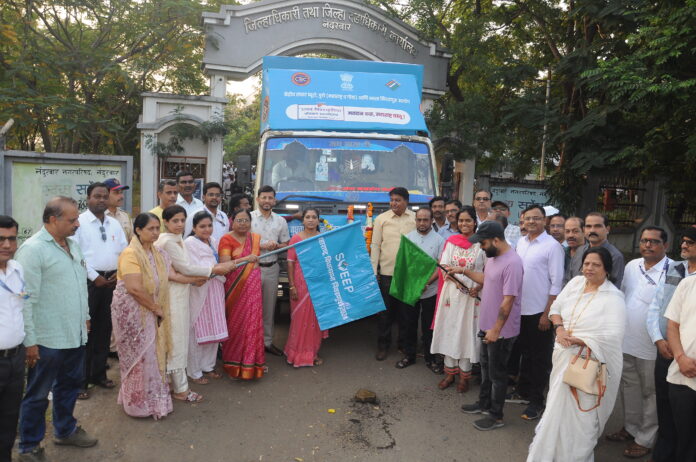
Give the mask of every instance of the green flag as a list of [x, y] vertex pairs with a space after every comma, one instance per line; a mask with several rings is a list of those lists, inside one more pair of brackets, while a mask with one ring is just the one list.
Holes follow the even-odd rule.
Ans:
[[390, 287], [389, 294], [394, 297], [409, 305], [414, 306], [419, 299], [427, 282], [432, 275], [437, 265], [437, 261], [427, 254], [404, 235], [402, 235]]

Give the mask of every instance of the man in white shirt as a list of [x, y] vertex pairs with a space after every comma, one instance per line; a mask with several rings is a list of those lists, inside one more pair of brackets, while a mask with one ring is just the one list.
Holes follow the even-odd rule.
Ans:
[[12, 259], [17, 249], [18, 224], [12, 217], [0, 215], [0, 460], [9, 462], [12, 458], [12, 450], [15, 440], [24, 383], [25, 349], [22, 343], [25, 337], [23, 317], [24, 295], [24, 281], [22, 265]]
[[483, 190], [481, 190], [476, 192], [474, 196], [473, 205], [476, 211], [477, 217], [477, 224], [480, 224], [487, 219], [488, 215], [491, 210], [491, 204], [492, 196], [490, 192]]
[[521, 294], [521, 327], [519, 336], [515, 346], [519, 351], [521, 358], [519, 380], [515, 394], [519, 396], [519, 402], [527, 401], [529, 405], [522, 415], [525, 420], [533, 420], [540, 417], [544, 404], [544, 390], [548, 383], [551, 366], [551, 358], [553, 346], [553, 333], [548, 314], [551, 305], [562, 288], [565, 256], [562, 246], [545, 231], [545, 211], [539, 204], [530, 205], [523, 213], [527, 235], [519, 240], [516, 250], [523, 262], [524, 270], [523, 284]]
[[186, 210], [187, 216], [200, 209], [203, 207], [203, 202], [193, 196], [196, 188], [195, 182], [192, 172], [183, 170], [177, 172], [176, 177], [177, 186], [178, 190], [178, 194], [176, 203], [182, 206]]
[[277, 254], [267, 258], [262, 258], [265, 253], [287, 246], [290, 239], [287, 221], [272, 210], [276, 203], [275, 189], [267, 185], [259, 189], [257, 200], [259, 208], [251, 212], [251, 231], [261, 236], [260, 248], [261, 254], [258, 265], [260, 266], [262, 279], [264, 334], [264, 343], [266, 351], [277, 356], [282, 356], [284, 352], [272, 343], [273, 339], [274, 319], [278, 290], [279, 268]]
[[203, 200], [204, 206], [190, 214], [187, 217], [185, 225], [184, 237], [188, 237], [192, 231], [193, 225], [193, 218], [195, 214], [201, 211], [207, 212], [213, 219], [213, 231], [212, 235], [218, 245], [223, 235], [230, 231], [230, 225], [228, 217], [220, 208], [222, 197], [222, 189], [218, 182], [209, 182], [204, 185], [203, 190]]
[[504, 228], [504, 232], [505, 238], [508, 243], [513, 249], [516, 248], [517, 243], [521, 237], [520, 228], [518, 225], [510, 224], [510, 211], [509, 207], [507, 203], [502, 201], [496, 201], [491, 204], [493, 212], [500, 212], [506, 219], [508, 223]]
[[626, 265], [621, 286], [626, 302], [626, 334], [623, 344], [623, 368], [621, 380], [621, 389], [624, 411], [624, 429], [606, 436], [610, 441], [626, 441], [628, 444], [624, 452], [625, 457], [639, 458], [649, 453], [655, 441], [658, 426], [656, 405], [654, 372], [657, 350], [648, 332], [646, 323], [649, 306], [655, 296], [658, 285], [665, 277], [671, 260], [666, 255], [668, 235], [662, 228], [649, 226], [643, 229], [640, 239], [640, 247], [641, 258], [634, 259]]
[[658, 427], [656, 442], [653, 448], [652, 458], [653, 462], [669, 462], [674, 461], [678, 442], [678, 434], [675, 424], [669, 394], [669, 385], [667, 381], [668, 370], [674, 358], [672, 351], [667, 340], [667, 327], [668, 321], [664, 314], [680, 282], [685, 278], [696, 275], [696, 227], [692, 227], [686, 229], [681, 238], [681, 262], [672, 262], [664, 277], [658, 285], [655, 296], [648, 310], [646, 325], [652, 342], [656, 345], [658, 351], [655, 364], [655, 384]]
[[[417, 347], [418, 318], [420, 313], [422, 337], [422, 345], [426, 366], [436, 373], [442, 373], [442, 366], [430, 351], [432, 339], [432, 331], [431, 327], [433, 320], [437, 295], [437, 289], [438, 269], [435, 269], [424, 289], [419, 300], [414, 307], [406, 306], [404, 308], [406, 332], [403, 346], [405, 354], [404, 358], [396, 364], [396, 368], [403, 368], [415, 362]], [[443, 250], [445, 240], [433, 229], [433, 215], [430, 208], [421, 208], [415, 213], [416, 228], [405, 236], [432, 258], [438, 261]]]
[[566, 217], [559, 213], [557, 213], [549, 217], [549, 234], [561, 244], [564, 248], [568, 246], [565, 236], [565, 225]]
[[696, 390], [696, 277], [689, 277], [681, 281], [677, 288], [665, 314], [668, 320], [667, 333], [669, 346], [674, 355], [674, 360], [669, 368], [667, 379], [669, 386], [669, 395], [677, 436], [676, 461], [692, 461], [696, 460]]
[[87, 389], [89, 384], [95, 384], [104, 388], [114, 388], [114, 382], [107, 378], [106, 369], [112, 329], [111, 316], [111, 302], [116, 283], [116, 272], [119, 254], [128, 246], [125, 235], [119, 221], [105, 214], [110, 194], [108, 187], [103, 183], [93, 183], [88, 187], [87, 194], [88, 210], [79, 215], [80, 226], [72, 239], [80, 246], [87, 265], [88, 302], [91, 321], [91, 326], [86, 347], [85, 374], [84, 388], [79, 397], [83, 399], [88, 398]]

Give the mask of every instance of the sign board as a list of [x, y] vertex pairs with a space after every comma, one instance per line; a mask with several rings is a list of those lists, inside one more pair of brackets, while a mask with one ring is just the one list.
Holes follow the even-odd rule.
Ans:
[[276, 57], [263, 58], [263, 83], [261, 117], [261, 130], [343, 130], [413, 134], [427, 131], [424, 118], [420, 110], [421, 94], [422, 66], [406, 64], [333, 59]]
[[[123, 184], [131, 186], [132, 182], [132, 156], [87, 155], [71, 154], [44, 154], [20, 151], [0, 151], [0, 164], [3, 174], [2, 200], [0, 200], [1, 213], [11, 215], [19, 224], [19, 237], [20, 243], [29, 238], [42, 227], [42, 218], [44, 206], [50, 198], [60, 195], [75, 199], [81, 212], [87, 209], [87, 189], [90, 184], [110, 178], [117, 178]], [[132, 202], [131, 195], [126, 193], [125, 209], [130, 212]]]
[[293, 56], [308, 52], [319, 53], [323, 52], [348, 59], [417, 64], [424, 67], [424, 76], [421, 85], [429, 98], [434, 99], [446, 92], [446, 80], [451, 54], [436, 42], [422, 39], [418, 31], [404, 22], [389, 16], [383, 10], [360, 1], [346, 0], [323, 1], [307, 0], [263, 0], [242, 5], [222, 5], [218, 13], [208, 12], [202, 13], [206, 39], [203, 61], [203, 70], [208, 74], [220, 74], [240, 81], [260, 70], [262, 56]]
[[490, 185], [491, 193], [493, 197], [493, 201], [501, 201], [506, 203], [510, 209], [510, 216], [508, 220], [509, 224], [519, 225], [519, 219], [520, 213], [532, 204], [539, 204], [543, 206], [549, 204], [549, 198], [544, 187], [538, 187], [514, 185], [509, 185]]

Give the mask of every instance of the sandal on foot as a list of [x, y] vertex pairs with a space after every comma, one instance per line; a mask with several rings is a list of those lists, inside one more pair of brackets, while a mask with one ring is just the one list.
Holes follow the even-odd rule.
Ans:
[[191, 381], [199, 385], [204, 385], [209, 384], [209, 380], [204, 376], [203, 376], [199, 378], [190, 378]]
[[439, 382], [438, 387], [440, 390], [444, 390], [449, 387], [453, 382], [454, 384], [455, 376], [452, 374], [446, 374], [445, 378], [443, 379]]
[[78, 391], [77, 399], [82, 400], [86, 400], [90, 398], [90, 396], [88, 392], [86, 391], [80, 391], [79, 393]]
[[203, 374], [209, 378], [218, 379], [222, 378], [222, 375], [216, 371], [214, 370], [210, 371], [204, 371]]
[[186, 402], [193, 403], [198, 403], [202, 401], [203, 400], [203, 396], [191, 390], [189, 390], [186, 395], [185, 397], [177, 397], [177, 395], [176, 394], [172, 394], [173, 399]]
[[401, 369], [408, 367], [411, 365], [415, 364], [416, 361], [415, 358], [409, 357], [405, 357], [398, 361], [395, 365], [396, 368]]
[[323, 359], [322, 359], [318, 357], [314, 359], [313, 364], [315, 366], [319, 366], [323, 364]]
[[631, 441], [635, 438], [623, 428], [616, 432], [606, 435], [606, 439], [613, 442], [624, 442]]
[[631, 442], [626, 448], [623, 453], [624, 457], [635, 459], [641, 458], [650, 453], [651, 449], [638, 444], [639, 443]]

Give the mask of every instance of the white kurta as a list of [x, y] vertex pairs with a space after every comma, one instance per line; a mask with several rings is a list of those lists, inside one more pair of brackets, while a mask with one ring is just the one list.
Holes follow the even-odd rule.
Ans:
[[[167, 357], [167, 371], [170, 372], [186, 368], [187, 363], [190, 323], [189, 307], [190, 285], [170, 281], [169, 285], [170, 291], [170, 306], [171, 326], [172, 348]], [[173, 268], [178, 272], [188, 276], [209, 276], [211, 272], [211, 266], [194, 266], [190, 261], [181, 236], [163, 232], [155, 243], [156, 248], [165, 250], [170, 257]]]
[[[477, 300], [460, 291], [454, 282], [446, 280], [443, 285], [438, 297], [437, 309], [434, 322], [433, 335], [431, 350], [432, 354], [442, 354], [457, 359], [467, 358], [473, 363], [479, 362], [479, 343], [477, 339], [479, 308], [479, 304]], [[468, 250], [448, 242], [445, 246], [440, 261], [441, 265], [461, 266], [476, 272], [482, 272], [486, 258], [478, 243], [473, 245]], [[474, 287], [477, 283], [462, 275], [455, 276], [467, 287]]]
[[[584, 294], [578, 302], [585, 285], [585, 276], [577, 276], [567, 284], [551, 307], [550, 315], [557, 314], [561, 316], [567, 330], [576, 302], [575, 317], [579, 319], [573, 327], [573, 336], [581, 339], [591, 348], [593, 357], [607, 365], [607, 380], [606, 391], [599, 407], [589, 412], [580, 411], [568, 385], [563, 382], [563, 375], [572, 357], [577, 354], [579, 346], [566, 348], [555, 342], [553, 354], [553, 367], [550, 379], [545, 412], [535, 431], [535, 437], [529, 448], [528, 462], [585, 462], [594, 460], [594, 448], [614, 407], [622, 372], [623, 361], [622, 348], [625, 326], [625, 305], [623, 293], [610, 282], [605, 281], [590, 304], [586, 304], [594, 294]], [[579, 400], [584, 410], [595, 406], [597, 397], [578, 390]]]

